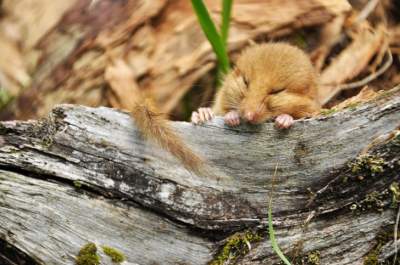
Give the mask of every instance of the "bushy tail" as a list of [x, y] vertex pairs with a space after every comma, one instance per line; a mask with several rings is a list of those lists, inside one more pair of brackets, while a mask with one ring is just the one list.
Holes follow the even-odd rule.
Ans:
[[136, 101], [136, 103], [131, 110], [131, 114], [135, 121], [138, 128], [147, 139], [154, 142], [180, 160], [185, 168], [197, 174], [201, 174], [204, 173], [204, 161], [190, 149], [187, 146], [168, 124], [168, 120], [158, 111], [154, 103], [149, 98], [142, 98], [141, 102]]
[[121, 107], [130, 111], [132, 116], [136, 123], [136, 125], [146, 139], [154, 142], [180, 160], [185, 168], [197, 174], [206, 175], [210, 175], [206, 169], [207, 168], [203, 160], [190, 149], [185, 144], [169, 125], [165, 116], [157, 109], [155, 104], [148, 98], [142, 92], [134, 81], [132, 72], [128, 65], [121, 60], [117, 60], [109, 65], [105, 72], [105, 79], [109, 82], [116, 101], [116, 106]]

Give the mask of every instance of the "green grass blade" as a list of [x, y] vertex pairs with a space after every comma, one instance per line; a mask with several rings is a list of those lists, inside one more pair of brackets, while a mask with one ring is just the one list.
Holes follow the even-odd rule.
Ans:
[[221, 28], [220, 33], [221, 31], [221, 37], [224, 45], [227, 47], [227, 42], [229, 29], [231, 14], [233, 0], [223, 0], [222, 11], [222, 19]]
[[274, 230], [272, 222], [272, 196], [269, 203], [268, 216], [268, 228], [270, 240], [272, 247], [275, 252], [286, 265], [291, 265], [291, 264], [282, 252], [279, 247], [276, 241]]
[[224, 43], [215, 26], [202, 0], [191, 0], [192, 5], [194, 9], [202, 29], [210, 43], [216, 55], [221, 69], [223, 73], [227, 73], [230, 69], [229, 60]]
[[287, 265], [291, 265], [291, 264], [282, 252], [279, 247], [276, 241], [275, 234], [273, 227], [272, 219], [272, 203], [274, 187], [275, 180], [278, 168], [278, 162], [275, 167], [274, 174], [272, 178], [270, 195], [268, 209], [268, 226], [269, 236], [272, 247], [275, 252], [283, 262]]

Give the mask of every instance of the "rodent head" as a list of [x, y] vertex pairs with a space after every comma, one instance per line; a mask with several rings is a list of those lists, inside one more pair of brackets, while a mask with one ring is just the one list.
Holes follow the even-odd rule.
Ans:
[[227, 78], [228, 83], [232, 88], [238, 111], [241, 118], [250, 123], [255, 124], [259, 124], [274, 117], [287, 112], [287, 106], [291, 104], [285, 99], [286, 92], [311, 95], [313, 89], [316, 85], [316, 78], [315, 71], [307, 55], [299, 49], [290, 45], [281, 43], [260, 45], [246, 49], [238, 59], [235, 69], [230, 78]]
[[[239, 114], [242, 119], [252, 124], [259, 124], [264, 122], [272, 118], [277, 114], [276, 109], [273, 109], [270, 103], [273, 99], [275, 94], [281, 93], [279, 92], [284, 90], [284, 88], [278, 90], [272, 87], [264, 80], [252, 80], [246, 82], [247, 87], [246, 87], [239, 105]], [[245, 79], [247, 77], [242, 77]]]
[[262, 123], [269, 119], [273, 117], [273, 113], [270, 110], [268, 106], [268, 97], [262, 94], [256, 95], [260, 92], [255, 89], [250, 91], [250, 88], [240, 103], [239, 108], [239, 114], [241, 118], [248, 122], [253, 124], [257, 124]]

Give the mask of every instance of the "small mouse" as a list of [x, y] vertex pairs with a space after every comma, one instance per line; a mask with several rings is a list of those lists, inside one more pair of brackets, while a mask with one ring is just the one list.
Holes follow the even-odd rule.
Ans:
[[301, 49], [286, 43], [268, 43], [254, 45], [244, 49], [239, 57], [233, 70], [225, 76], [223, 84], [217, 93], [212, 108], [200, 108], [192, 113], [191, 120], [193, 124], [200, 124], [212, 119], [215, 115], [224, 116], [224, 123], [230, 126], [237, 126], [243, 121], [253, 124], [259, 124], [271, 119], [275, 119], [275, 126], [280, 129], [286, 129], [292, 126], [295, 119], [311, 116], [319, 112], [321, 107], [317, 95], [318, 91], [317, 74], [308, 56]]

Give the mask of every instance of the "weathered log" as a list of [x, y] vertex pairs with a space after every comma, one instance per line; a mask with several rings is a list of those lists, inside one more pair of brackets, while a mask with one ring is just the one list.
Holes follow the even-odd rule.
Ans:
[[37, 179], [20, 174], [0, 170], [1, 210], [0, 233], [5, 241], [25, 252], [39, 264], [72, 264], [80, 248], [89, 241], [102, 245], [107, 245], [118, 249], [127, 255], [131, 264], [204, 264], [212, 258], [209, 240], [192, 235], [183, 227], [178, 224], [174, 224], [153, 213], [141, 209], [134, 205], [124, 204], [117, 198], [109, 200], [77, 190], [72, 186], [58, 182], [54, 183], [43, 179]]
[[[54, 109], [46, 119], [35, 121], [10, 121], [0, 123], [0, 136], [4, 142], [0, 149], [0, 234], [2, 239], [33, 258], [40, 264], [71, 264], [80, 247], [88, 241], [117, 247], [125, 253], [129, 262], [141, 264], [205, 264], [218, 254], [219, 240], [239, 230], [251, 228], [260, 236], [248, 254], [232, 261], [241, 264], [271, 264], [278, 260], [270, 247], [265, 226], [267, 220], [268, 200], [276, 167], [273, 208], [274, 223], [279, 243], [286, 253], [295, 252], [303, 258], [311, 251], [319, 251], [320, 264], [360, 264], [365, 256], [375, 245], [374, 237], [385, 227], [394, 223], [395, 213], [389, 206], [392, 195], [388, 190], [392, 182], [399, 181], [399, 136], [392, 132], [400, 125], [400, 90], [395, 89], [370, 102], [328, 115], [297, 121], [289, 131], [276, 130], [271, 122], [258, 126], [225, 127], [220, 117], [201, 127], [182, 122], [171, 123], [194, 150], [206, 158], [217, 178], [213, 179], [188, 173], [171, 155], [142, 139], [128, 114], [107, 108], [92, 108], [65, 104]], [[394, 139], [378, 143], [383, 134]], [[367, 152], [365, 156], [358, 157], [361, 152]]]

